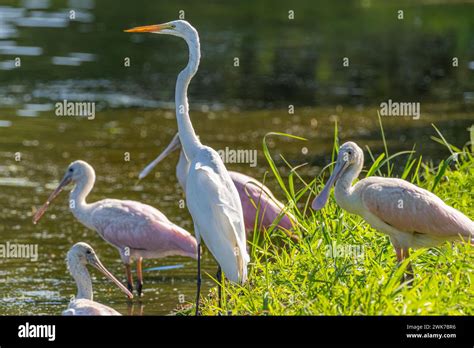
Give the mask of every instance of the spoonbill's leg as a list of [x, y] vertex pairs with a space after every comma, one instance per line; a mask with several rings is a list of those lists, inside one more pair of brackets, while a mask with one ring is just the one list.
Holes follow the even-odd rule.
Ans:
[[201, 251], [201, 246], [200, 241], [197, 246], [197, 254], [198, 252], [197, 259], [197, 287], [196, 302], [196, 306], [195, 315], [198, 316], [199, 314], [199, 302], [200, 298], [201, 278], [201, 271], [200, 267]]
[[[414, 277], [414, 274], [411, 262], [409, 262], [406, 269], [406, 278], [404, 278], [408, 281], [412, 281]], [[404, 248], [403, 250], [404, 258], [406, 258], [410, 256], [409, 252], [409, 248]]]
[[142, 262], [143, 258], [142, 257], [138, 257], [137, 260], [137, 291], [139, 298], [142, 294], [143, 280], [142, 266]]
[[[409, 249], [407, 248], [403, 248], [395, 247], [397, 258], [398, 264], [401, 264], [405, 259], [405, 258], [409, 257]], [[406, 272], [403, 276], [401, 282], [403, 283], [406, 281], [411, 281], [413, 278], [413, 271], [411, 263], [409, 263], [406, 268]]]
[[222, 274], [222, 270], [220, 266], [218, 266], [217, 273], [216, 277], [218, 282], [218, 304], [219, 308], [222, 308], [222, 285], [223, 279]]
[[[398, 266], [399, 264], [400, 266], [404, 259], [403, 249], [399, 247], [395, 247], [395, 251], [396, 251]], [[405, 281], [405, 275], [403, 274], [401, 278], [400, 284], [401, 283], [402, 285]]]
[[127, 287], [130, 292], [133, 292], [133, 280], [131, 272], [131, 268], [130, 264], [125, 264], [126, 271], [127, 283]]
[[395, 248], [396, 253], [397, 257], [397, 260], [399, 264], [403, 262], [403, 252], [402, 248], [396, 247]]

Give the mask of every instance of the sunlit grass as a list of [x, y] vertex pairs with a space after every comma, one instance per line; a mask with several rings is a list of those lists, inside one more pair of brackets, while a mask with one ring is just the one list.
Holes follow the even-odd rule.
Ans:
[[[249, 282], [242, 287], [225, 282], [223, 308], [217, 306], [216, 289], [202, 299], [201, 309], [203, 315], [231, 314], [236, 315], [453, 315], [474, 315], [474, 248], [466, 243], [444, 244], [436, 248], [413, 251], [410, 259], [414, 267], [415, 279], [411, 286], [401, 281], [407, 262], [397, 267], [395, 254], [388, 237], [374, 230], [359, 217], [348, 213], [339, 208], [332, 197], [326, 207], [319, 212], [311, 211], [310, 204], [315, 188], [318, 193], [322, 188], [323, 182], [321, 176], [309, 183], [303, 181], [294, 168], [286, 181], [279, 174], [264, 140], [263, 148], [271, 170], [288, 201], [288, 208], [299, 220], [295, 230], [301, 237], [300, 243], [293, 243], [284, 233], [274, 230], [264, 235], [255, 233], [249, 243], [251, 262], [249, 266]], [[384, 153], [375, 158], [370, 150], [366, 147], [366, 170], [360, 176], [374, 175], [393, 176], [394, 166], [392, 159], [398, 156], [406, 156], [406, 161], [400, 176], [438, 195], [448, 203], [474, 219], [474, 160], [468, 145], [461, 149], [448, 144], [436, 127], [437, 136], [432, 139], [450, 148], [451, 156], [437, 165], [426, 163], [411, 150], [389, 155], [389, 146], [384, 142]], [[328, 247], [333, 245], [349, 248], [352, 252], [336, 257], [328, 253]], [[333, 160], [337, 157], [339, 143], [336, 125], [334, 136]], [[321, 172], [327, 178], [330, 165]], [[286, 136], [273, 133], [266, 136]]]

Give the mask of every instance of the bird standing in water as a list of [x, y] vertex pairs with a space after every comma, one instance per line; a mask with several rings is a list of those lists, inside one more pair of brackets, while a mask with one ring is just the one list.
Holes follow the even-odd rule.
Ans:
[[35, 224], [39, 221], [51, 203], [69, 183], [75, 184], [70, 194], [69, 207], [74, 216], [85, 226], [96, 231], [106, 241], [118, 249], [122, 260], [125, 265], [129, 290], [133, 291], [133, 283], [130, 265], [134, 259], [137, 263], [137, 293], [141, 296], [143, 283], [142, 262], [143, 258], [162, 258], [174, 255], [186, 256], [193, 258], [197, 258], [197, 244], [195, 238], [185, 230], [173, 223], [160, 211], [148, 205], [136, 201], [112, 199], [106, 199], [92, 203], [87, 203], [86, 198], [93, 188], [95, 181], [95, 171], [88, 163], [78, 160], [69, 165], [63, 178], [57, 187], [49, 197], [46, 202], [36, 213], [32, 219]]
[[[247, 279], [247, 265], [250, 259], [246, 249], [246, 240], [245, 225], [239, 195], [225, 166], [218, 153], [210, 147], [202, 144], [196, 135], [189, 114], [189, 108], [187, 94], [189, 83], [198, 70], [201, 52], [198, 31], [186, 21], [178, 20], [162, 24], [137, 27], [125, 31], [133, 33], [151, 33], [171, 35], [184, 39], [188, 46], [189, 58], [187, 66], [179, 73], [176, 84], [175, 93], [176, 112], [179, 136], [184, 153], [190, 164], [186, 182], [186, 200], [188, 209], [193, 219], [196, 238], [198, 242], [198, 255], [200, 254], [201, 237], [219, 265], [217, 275], [218, 280], [221, 285], [221, 269], [229, 280], [235, 283], [244, 284]], [[196, 308], [196, 316], [199, 312], [199, 303], [201, 283], [200, 256], [198, 256], [198, 266]], [[221, 297], [221, 288], [219, 284], [219, 300]]]

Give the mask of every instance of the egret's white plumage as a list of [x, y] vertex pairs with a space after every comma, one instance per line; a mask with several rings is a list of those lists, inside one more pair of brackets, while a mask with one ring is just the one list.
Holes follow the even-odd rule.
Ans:
[[207, 246], [220, 265], [227, 278], [236, 283], [244, 283], [247, 278], [247, 265], [249, 258], [246, 248], [246, 237], [242, 210], [238, 193], [218, 154], [214, 151], [202, 151], [193, 161], [187, 178], [186, 193], [186, 200], [196, 228], [196, 237], [199, 241], [201, 235]]
[[[140, 27], [130, 29], [126, 32], [147, 32], [177, 36], [183, 38], [188, 46], [189, 57], [188, 64], [178, 75], [175, 91], [176, 113], [180, 140], [183, 148], [184, 154], [190, 162], [189, 174], [186, 180], [186, 202], [194, 223], [196, 236], [199, 244], [201, 237], [230, 281], [242, 284], [246, 281], [249, 258], [246, 248], [246, 240], [242, 208], [240, 204], [238, 193], [218, 153], [211, 148], [202, 144], [196, 135], [189, 116], [189, 109], [187, 91], [190, 82], [198, 69], [200, 58], [200, 49], [199, 36], [195, 28], [185, 21], [179, 20], [163, 24]], [[200, 264], [198, 260], [198, 299], [200, 290]], [[196, 306], [196, 314], [198, 309], [198, 300]]]

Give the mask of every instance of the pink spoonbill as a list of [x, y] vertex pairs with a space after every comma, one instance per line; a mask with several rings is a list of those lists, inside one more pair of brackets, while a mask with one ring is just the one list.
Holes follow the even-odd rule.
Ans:
[[56, 189], [52, 192], [46, 202], [36, 213], [33, 218], [35, 225], [43, 215], [50, 204], [71, 181], [75, 185], [70, 193], [69, 207], [74, 216], [85, 226], [96, 231], [106, 241], [118, 249], [123, 263], [125, 264], [128, 287], [133, 292], [133, 283], [130, 266], [132, 261], [136, 259], [137, 281], [137, 293], [141, 295], [143, 283], [142, 266], [142, 259], [161, 258], [173, 255], [178, 255], [197, 258], [197, 244], [195, 239], [190, 233], [173, 223], [160, 211], [148, 205], [136, 201], [112, 199], [106, 199], [92, 203], [87, 203], [86, 198], [91, 191], [95, 182], [95, 171], [88, 163], [78, 160], [70, 164], [63, 178]]
[[[238, 192], [242, 206], [245, 224], [245, 228], [247, 232], [253, 231], [256, 224], [258, 230], [267, 230], [274, 224], [294, 240], [298, 241], [298, 236], [290, 232], [295, 224], [295, 219], [289, 212], [285, 212], [285, 208], [284, 204], [277, 200], [272, 193], [269, 188], [259, 181], [249, 176], [233, 171], [228, 172]], [[139, 179], [145, 178], [159, 162], [163, 160], [175, 150], [180, 150], [179, 159], [176, 168], [176, 174], [178, 181], [184, 192], [186, 192], [186, 180], [189, 170], [190, 164], [181, 148], [181, 144], [179, 138], [179, 132], [172, 139], [170, 143], [139, 175]]]
[[93, 294], [91, 278], [86, 266], [91, 265], [97, 269], [113, 282], [131, 299], [133, 298], [132, 293], [104, 267], [91, 246], [82, 242], [78, 242], [68, 251], [66, 260], [69, 271], [76, 282], [78, 292], [76, 296], [69, 304], [67, 310], [63, 311], [63, 315], [122, 315], [114, 309], [94, 301], [93, 300]]
[[[402, 179], [378, 177], [370, 177], [360, 180], [352, 187], [352, 182], [357, 178], [363, 168], [364, 158], [363, 151], [353, 142], [346, 142], [340, 148], [334, 170], [323, 190], [314, 200], [312, 204], [313, 209], [320, 210], [327, 202], [331, 187], [335, 184], [334, 194], [337, 204], [348, 212], [359, 215], [375, 229], [388, 235], [395, 249], [398, 262], [402, 262], [409, 254], [409, 247], [414, 249], [435, 246], [445, 241], [463, 240], [474, 243], [474, 222], [462, 213], [446, 204], [437, 196]], [[407, 267], [411, 276], [411, 264]]]
[[184, 153], [190, 163], [188, 175], [186, 179], [186, 200], [188, 209], [193, 219], [196, 238], [198, 242], [198, 266], [196, 308], [196, 316], [199, 312], [199, 302], [201, 282], [200, 267], [200, 247], [201, 237], [219, 265], [217, 274], [219, 295], [221, 299], [221, 269], [230, 281], [240, 284], [246, 283], [247, 277], [247, 265], [250, 259], [246, 247], [246, 234], [242, 208], [237, 190], [222, 160], [217, 152], [210, 147], [202, 144], [196, 135], [189, 114], [189, 107], [187, 95], [187, 89], [192, 78], [198, 70], [201, 52], [198, 31], [186, 21], [177, 20], [168, 23], [138, 27], [133, 28], [125, 31], [135, 33], [151, 33], [172, 35], [184, 39], [188, 47], [189, 58], [187, 66], [179, 73], [176, 84], [175, 93], [176, 114], [180, 139]]

